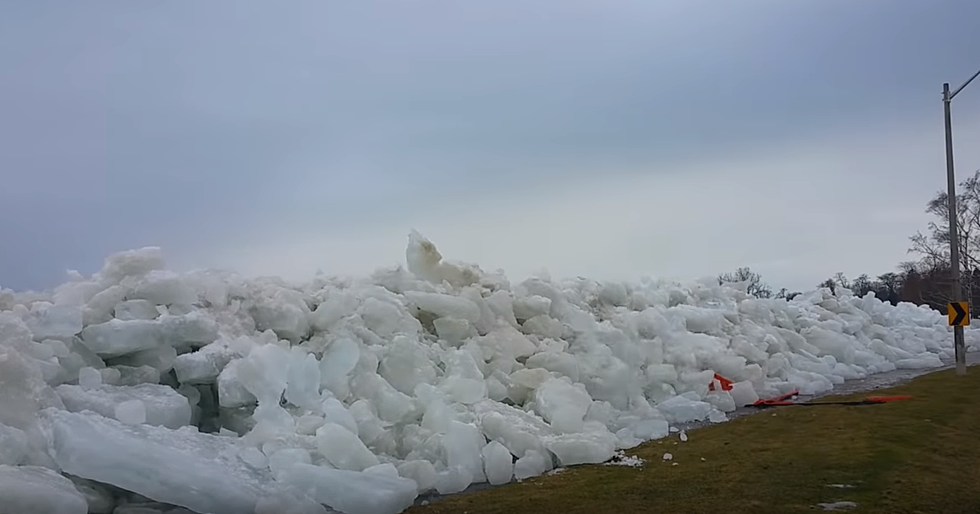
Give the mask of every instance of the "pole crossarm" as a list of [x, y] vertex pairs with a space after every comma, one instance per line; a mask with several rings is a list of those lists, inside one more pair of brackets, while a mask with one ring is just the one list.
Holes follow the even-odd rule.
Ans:
[[975, 79], [980, 75], [980, 70], [960, 86], [951, 92], [948, 96], [948, 101], [953, 99], [957, 94], [967, 86]]

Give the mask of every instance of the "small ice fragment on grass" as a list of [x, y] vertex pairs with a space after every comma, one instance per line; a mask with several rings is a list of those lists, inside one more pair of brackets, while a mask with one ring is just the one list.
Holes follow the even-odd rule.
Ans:
[[619, 450], [610, 461], [603, 464], [609, 466], [613, 465], [618, 466], [641, 467], [645, 461], [641, 458], [637, 456], [627, 456], [623, 450]]
[[718, 410], [713, 410], [709, 415], [709, 421], [712, 423], [722, 423], [727, 421], [728, 419], [727, 415], [723, 412]]
[[855, 508], [859, 505], [857, 503], [849, 501], [837, 501], [839, 502], [825, 503], [819, 503], [818, 506], [823, 508], [826, 511], [833, 511], [845, 509]]
[[688, 437], [685, 430], [684, 432], [683, 429], [680, 433], [680, 439], [682, 442], [686, 442], [688, 441]]
[[853, 488], [856, 486], [844, 484], [831, 484], [826, 487], [844, 489], [848, 489]]
[[665, 453], [663, 456], [663, 460], [668, 461], [672, 460], [673, 459], [673, 455], [670, 453]]
[[677, 433], [681, 430], [679, 428], [672, 426], [670, 427], [669, 428], [669, 432], [672, 433]]
[[559, 467], [552, 470], [546, 473], [546, 475], [556, 475], [565, 471], [568, 468], [563, 468]]

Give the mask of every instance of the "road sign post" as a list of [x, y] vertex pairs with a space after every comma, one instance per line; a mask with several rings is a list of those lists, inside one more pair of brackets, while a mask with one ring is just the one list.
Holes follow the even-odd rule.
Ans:
[[[964, 339], [963, 324], [954, 324], [953, 311], [962, 309], [955, 309], [953, 305], [962, 306], [961, 297], [959, 243], [958, 226], [957, 228], [956, 189], [954, 170], [950, 105], [952, 99], [980, 74], [980, 70], [958, 88], [951, 92], [948, 83], [943, 84], [943, 96], [948, 198], [948, 208], [950, 251], [950, 265], [952, 288], [952, 301], [947, 309], [950, 314], [950, 323], [954, 328], [954, 345], [956, 365], [956, 374], [961, 375], [966, 374], [965, 343]], [[965, 324], [969, 324], [968, 304], [964, 311]]]

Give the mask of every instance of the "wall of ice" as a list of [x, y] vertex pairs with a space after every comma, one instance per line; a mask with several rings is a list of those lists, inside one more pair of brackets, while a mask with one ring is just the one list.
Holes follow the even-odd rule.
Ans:
[[[667, 435], [671, 424], [700, 420], [725, 421], [726, 414], [761, 397], [798, 389], [805, 394], [824, 392], [845, 380], [896, 369], [937, 367], [952, 357], [952, 335], [941, 313], [908, 304], [894, 306], [844, 291], [817, 290], [789, 301], [753, 298], [734, 285], [719, 286], [714, 279], [686, 285], [649, 280], [628, 284], [534, 278], [515, 284], [475, 266], [444, 261], [432, 242], [412, 231], [406, 254], [407, 266], [381, 270], [363, 279], [318, 278], [301, 284], [214, 271], [167, 272], [160, 249], [146, 248], [112, 255], [92, 278], [78, 275], [48, 294], [0, 292], [0, 502], [19, 512], [83, 513], [88, 512], [311, 513], [331, 509], [352, 514], [400, 512], [422, 492], [453, 493], [479, 482], [499, 484], [544, 473], [554, 467], [607, 461], [619, 450]], [[736, 382], [731, 392], [710, 387], [715, 372]], [[968, 344], [975, 349], [980, 337], [967, 329]]]

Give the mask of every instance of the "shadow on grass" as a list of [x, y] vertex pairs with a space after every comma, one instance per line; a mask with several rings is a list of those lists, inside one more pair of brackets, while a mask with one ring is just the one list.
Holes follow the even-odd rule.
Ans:
[[[858, 503], [851, 513], [980, 513], [980, 369], [972, 368], [967, 376], [959, 377], [951, 370], [930, 374], [898, 387], [875, 391], [874, 396], [912, 395], [913, 399], [878, 405], [852, 406], [780, 407], [691, 432], [689, 442], [679, 442], [677, 435], [644, 444], [625, 453], [647, 460], [642, 468], [614, 466], [576, 466], [558, 473], [475, 493], [447, 498], [431, 505], [409, 508], [410, 514], [598, 513], [710, 513], [715, 514], [823, 512], [817, 504], [844, 501]], [[819, 401], [864, 398], [867, 393], [823, 398]], [[673, 454], [673, 461], [662, 460], [665, 452]]]

